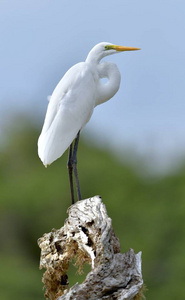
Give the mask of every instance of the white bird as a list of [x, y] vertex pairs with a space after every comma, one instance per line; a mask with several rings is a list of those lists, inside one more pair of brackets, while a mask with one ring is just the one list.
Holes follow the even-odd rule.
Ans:
[[[121, 76], [117, 66], [113, 63], [109, 62], [99, 62], [103, 57], [123, 51], [139, 50], [139, 48], [114, 45], [106, 42], [102, 42], [93, 47], [86, 58], [85, 62], [80, 62], [69, 69], [60, 81], [54, 90], [50, 98], [44, 124], [38, 142], [38, 155], [45, 166], [49, 165], [63, 154], [70, 145], [68, 165], [72, 200], [74, 204], [74, 198], [72, 173], [73, 169], [76, 180], [78, 201], [81, 199], [79, 184], [76, 166], [76, 157], [80, 131], [89, 120], [95, 107], [96, 106], [105, 102], [114, 96], [118, 90], [120, 85]], [[106, 78], [108, 79], [105, 84], [101, 79]], [[72, 142], [75, 138], [76, 138], [73, 150]]]

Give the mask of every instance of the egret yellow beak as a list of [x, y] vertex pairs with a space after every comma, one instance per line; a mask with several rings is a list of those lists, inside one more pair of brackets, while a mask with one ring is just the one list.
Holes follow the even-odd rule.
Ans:
[[106, 48], [108, 50], [113, 49], [117, 51], [129, 51], [140, 50], [140, 48], [132, 47], [125, 46], [113, 45], [107, 45]]

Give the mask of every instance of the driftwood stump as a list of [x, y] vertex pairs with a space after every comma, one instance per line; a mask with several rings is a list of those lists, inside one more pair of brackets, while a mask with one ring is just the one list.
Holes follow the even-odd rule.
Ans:
[[[118, 239], [114, 233], [111, 220], [108, 216], [105, 206], [99, 196], [97, 196], [77, 202], [68, 209], [69, 216], [66, 220], [64, 226], [58, 230], [54, 229], [49, 233], [44, 235], [37, 241], [41, 250], [40, 269], [46, 269], [42, 279], [46, 289], [45, 297], [52, 300], [56, 299], [60, 300], [75, 299], [79, 300], [92, 299], [122, 299], [133, 300], [142, 298], [142, 289], [143, 283], [141, 269], [141, 251], [137, 254], [131, 249], [125, 254], [120, 254], [120, 244]], [[68, 279], [67, 274], [69, 263], [72, 259], [76, 259], [76, 265], [81, 269], [84, 263], [91, 263], [91, 270], [82, 284], [77, 283], [68, 290]]]

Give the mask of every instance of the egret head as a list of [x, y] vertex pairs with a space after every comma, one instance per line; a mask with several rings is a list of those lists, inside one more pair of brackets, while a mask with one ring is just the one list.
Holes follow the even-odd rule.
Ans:
[[114, 44], [106, 42], [101, 42], [93, 47], [91, 51], [89, 53], [87, 57], [86, 61], [94, 61], [98, 62], [104, 57], [113, 54], [118, 53], [123, 51], [127, 51], [140, 50], [140, 48], [131, 47], [123, 46], [114, 45]]

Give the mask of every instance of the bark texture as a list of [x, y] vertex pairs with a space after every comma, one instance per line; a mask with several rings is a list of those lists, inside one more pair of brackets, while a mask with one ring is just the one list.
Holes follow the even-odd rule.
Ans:
[[[65, 300], [72, 299], [87, 300], [104, 299], [137, 300], [142, 298], [142, 288], [143, 284], [141, 268], [141, 251], [137, 254], [131, 249], [126, 253], [120, 254], [120, 244], [118, 239], [115, 235], [112, 226], [112, 221], [108, 216], [105, 206], [102, 202], [101, 197], [96, 196], [91, 198], [83, 200], [77, 202], [68, 209], [68, 217], [65, 222], [64, 226], [58, 230], [54, 229], [49, 233], [43, 235], [38, 241], [39, 246], [41, 250], [40, 269], [46, 269], [42, 279], [46, 290], [45, 297], [51, 299]], [[72, 259], [76, 259], [76, 265], [82, 270], [83, 264], [87, 263], [91, 264], [91, 270], [82, 284], [77, 283], [68, 290], [68, 281], [67, 272], [69, 267], [69, 263]]]

